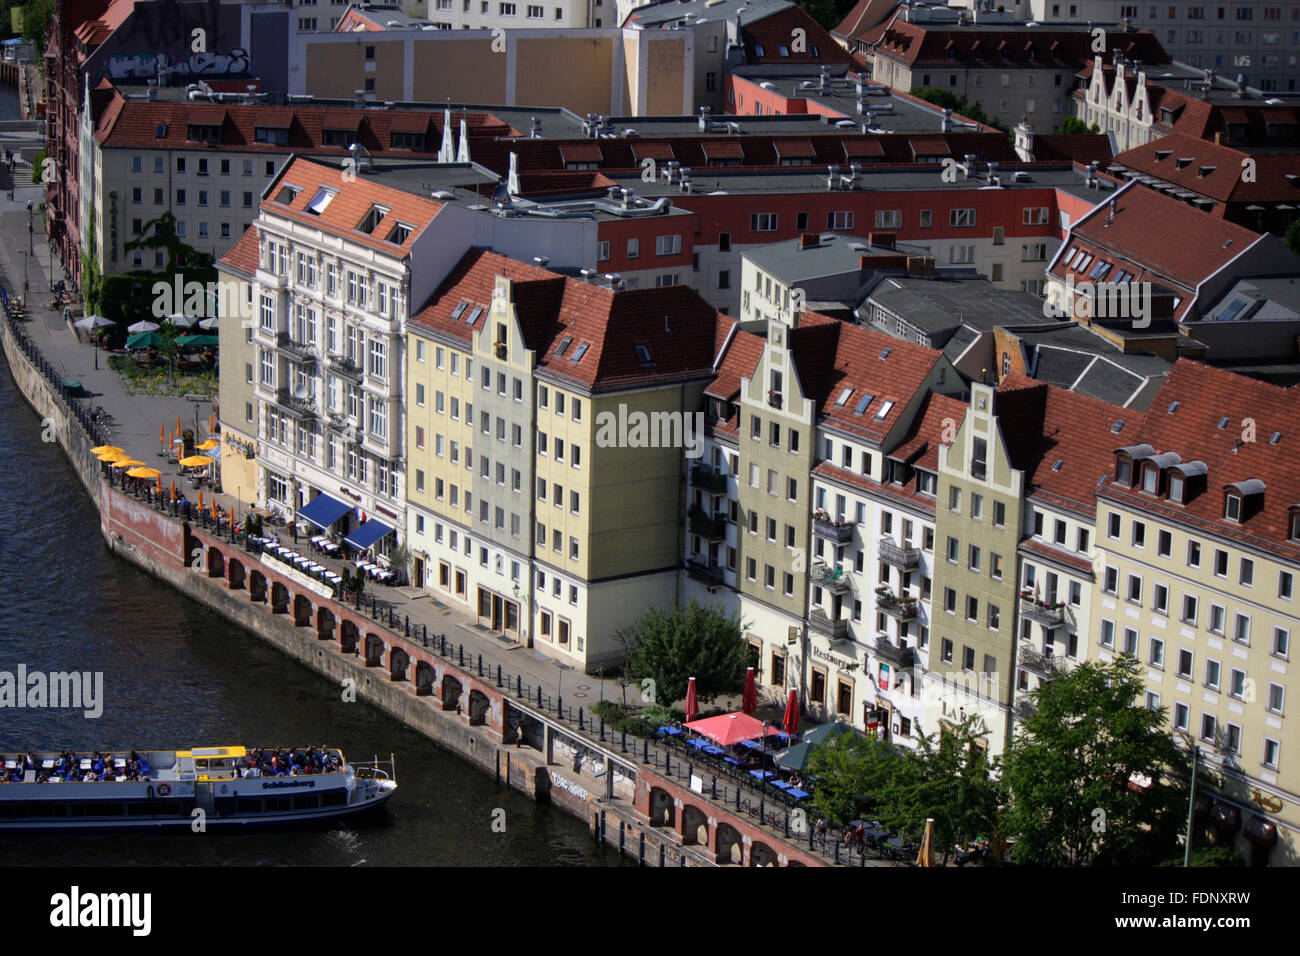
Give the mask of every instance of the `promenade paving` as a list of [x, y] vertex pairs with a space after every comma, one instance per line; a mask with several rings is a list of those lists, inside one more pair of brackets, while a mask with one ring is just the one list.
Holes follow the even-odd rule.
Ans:
[[[182, 398], [137, 396], [128, 392], [121, 377], [107, 367], [107, 356], [80, 339], [62, 312], [51, 308], [50, 282], [68, 278], [57, 257], [52, 256], [39, 212], [34, 212], [29, 251], [26, 202], [30, 198], [35, 209], [42, 200], [41, 188], [22, 184], [30, 177], [19, 167], [12, 201], [7, 190], [0, 194], [0, 277], [12, 295], [21, 290], [25, 267], [28, 281], [28, 335], [64, 378], [78, 379], [89, 394], [87, 404], [103, 406], [114, 417], [110, 441], [163, 473], [164, 486], [174, 478], [190, 497], [194, 495], [174, 464], [160, 457], [159, 426], [165, 423], [170, 432], [179, 416], [185, 426], [194, 428], [197, 442], [207, 437], [211, 402], [196, 403]], [[466, 610], [455, 608], [416, 588], [371, 584], [367, 600], [374, 594], [378, 608], [396, 616], [399, 634], [408, 617], [414, 634], [445, 635], [450, 642], [464, 645], [467, 662], [481, 655], [485, 669], [520, 675], [525, 683], [542, 688], [548, 698], [562, 697], [567, 707], [590, 709], [599, 699], [636, 701], [637, 688], [624, 688], [614, 679], [585, 674], [505, 635], [482, 628]], [[757, 717], [780, 723], [785, 700], [761, 700]], [[665, 765], [667, 756], [681, 764], [681, 753], [652, 742], [647, 749], [657, 767]], [[740, 695], [720, 698], [711, 705], [724, 711], [740, 709]], [[217, 503], [242, 517], [242, 511], [231, 496], [216, 494]], [[299, 552], [309, 553], [308, 535], [298, 534]], [[318, 556], [315, 560], [337, 570], [343, 562]], [[746, 797], [772, 796], [747, 786], [741, 788]], [[285, 543], [294, 540], [284, 527], [274, 529]], [[205, 503], [214, 496], [205, 490]]]

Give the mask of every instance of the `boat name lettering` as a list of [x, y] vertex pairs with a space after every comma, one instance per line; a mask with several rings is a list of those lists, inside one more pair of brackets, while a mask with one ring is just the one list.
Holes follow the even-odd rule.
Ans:
[[271, 782], [263, 782], [262, 789], [299, 788], [313, 788], [315, 785], [315, 781], [273, 781]]

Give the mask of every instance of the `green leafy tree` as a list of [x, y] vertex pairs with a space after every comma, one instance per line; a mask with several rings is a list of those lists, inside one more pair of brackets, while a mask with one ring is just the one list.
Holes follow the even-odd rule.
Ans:
[[1073, 116], [1068, 116], [1063, 119], [1059, 130], [1063, 134], [1096, 134], [1100, 132], [1098, 124], [1094, 123], [1090, 126], [1082, 120]]
[[[1234, 848], [1224, 845], [1198, 847], [1194, 846], [1187, 864], [1193, 867], [1233, 868], [1246, 866], [1246, 862]], [[1184, 857], [1181, 853], [1157, 865], [1161, 867], [1184, 867]]]
[[888, 816], [879, 796], [886, 791], [900, 770], [901, 755], [891, 745], [872, 738], [849, 733], [829, 738], [823, 745], [814, 748], [808, 759], [807, 775], [816, 779], [813, 803], [814, 809], [841, 826], [867, 814], [880, 817]]
[[53, 15], [53, 0], [27, 0], [22, 9], [22, 37], [36, 45], [36, 60], [43, 63], [48, 33]]
[[999, 809], [1005, 799], [1005, 789], [999, 778], [998, 760], [987, 759], [987, 733], [976, 733], [973, 716], [956, 727], [941, 733], [936, 741], [932, 736], [923, 736], [917, 750], [902, 752], [896, 772], [877, 793], [879, 819], [889, 830], [915, 838], [921, 837], [927, 819], [934, 820], [933, 845], [945, 864], [954, 844], [966, 845], [980, 837], [988, 837], [998, 831]]
[[167, 362], [169, 383], [174, 382], [174, 368], [176, 359], [179, 355], [180, 347], [177, 341], [180, 334], [179, 328], [168, 322], [162, 324], [159, 330], [160, 340], [158, 347], [159, 355]]
[[[1185, 813], [1187, 794], [1172, 778], [1187, 777], [1190, 769], [1185, 755], [1165, 731], [1166, 709], [1151, 709], [1138, 703], [1145, 688], [1135, 660], [1124, 655], [1106, 664], [1087, 662], [1041, 686], [1032, 696], [1037, 708], [1005, 753], [1003, 776], [1012, 798], [1007, 824], [1018, 838], [1013, 852], [1017, 862], [1040, 865], [1153, 864], [1170, 856]], [[1148, 787], [1129, 785], [1135, 775], [1151, 779]]]
[[696, 677], [697, 698], [702, 702], [710, 702], [720, 695], [742, 689], [745, 671], [746, 647], [739, 618], [726, 616], [720, 608], [691, 600], [690, 604], [650, 609], [635, 625], [621, 630], [618, 635], [626, 648], [626, 671], [635, 684], [648, 678], [654, 681], [654, 703], [668, 703], [685, 698], [689, 677]]
[[1010, 131], [998, 118], [989, 116], [978, 102], [970, 103], [964, 97], [941, 88], [929, 87], [931, 88], [912, 88], [910, 94], [939, 106], [950, 110], [973, 121], [990, 126], [1010, 136]]

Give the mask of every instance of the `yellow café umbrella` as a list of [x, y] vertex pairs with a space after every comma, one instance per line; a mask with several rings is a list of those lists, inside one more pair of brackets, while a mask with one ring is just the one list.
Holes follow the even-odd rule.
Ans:
[[155, 479], [161, 477], [161, 472], [156, 469], [141, 466], [133, 468], [127, 472], [128, 476], [139, 479]]
[[118, 450], [113, 452], [108, 453], [98, 456], [98, 460], [105, 463], [113, 463], [120, 460], [125, 460], [129, 459], [129, 455], [124, 451]]
[[98, 456], [113, 454], [123, 454], [124, 450], [116, 446], [106, 445], [96, 447], [91, 449], [92, 453]]
[[129, 468], [138, 468], [145, 467], [145, 463], [126, 457], [125, 457], [110, 464], [113, 469]]
[[202, 467], [213, 463], [215, 459], [205, 456], [199, 455], [196, 455], [181, 459], [178, 463], [180, 466], [188, 468], [193, 467]]
[[207, 451], [219, 446], [220, 442], [212, 438], [210, 438], [195, 446], [199, 450]]

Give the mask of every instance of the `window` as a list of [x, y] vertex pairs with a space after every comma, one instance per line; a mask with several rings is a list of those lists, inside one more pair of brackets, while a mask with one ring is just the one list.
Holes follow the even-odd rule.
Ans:
[[875, 216], [875, 227], [878, 229], [897, 229], [901, 228], [902, 222], [902, 210], [877, 210]]
[[973, 227], [976, 223], [976, 210], [973, 208], [959, 208], [950, 210], [950, 226], [955, 227]]
[[669, 235], [656, 237], [656, 256], [663, 256], [680, 254], [681, 250], [681, 235]]
[[756, 232], [773, 232], [777, 230], [777, 214], [773, 213], [756, 213], [751, 215], [751, 231]]

